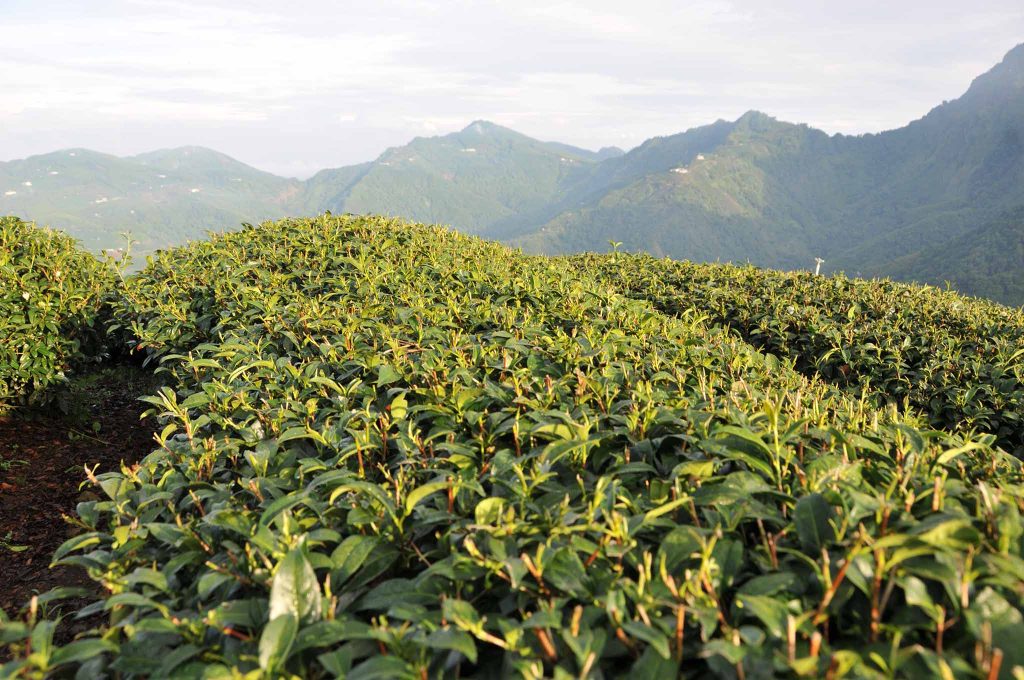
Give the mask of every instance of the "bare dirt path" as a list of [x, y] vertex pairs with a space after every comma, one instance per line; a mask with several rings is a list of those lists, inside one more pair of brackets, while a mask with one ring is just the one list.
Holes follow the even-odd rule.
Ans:
[[76, 503], [95, 496], [91, 485], [81, 486], [85, 478], [83, 466], [99, 466], [96, 473], [118, 469], [122, 461], [132, 464], [153, 449], [153, 419], [139, 420], [146, 407], [137, 398], [154, 390], [150, 374], [130, 366], [110, 366], [77, 379], [66, 400], [70, 415], [58, 408], [0, 418], [0, 607], [13, 616], [36, 594], [58, 586], [90, 586], [91, 582], [81, 570], [68, 567], [48, 568], [54, 550], [77, 531], [62, 516], [74, 514]]

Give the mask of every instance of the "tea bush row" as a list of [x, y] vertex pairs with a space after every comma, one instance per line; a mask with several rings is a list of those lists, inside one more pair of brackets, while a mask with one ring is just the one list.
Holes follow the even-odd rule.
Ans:
[[63, 233], [34, 225], [14, 217], [0, 217], [0, 413], [24, 402], [40, 402], [51, 389], [65, 382], [68, 372], [85, 362], [99, 358], [103, 351], [103, 308], [105, 299], [112, 286], [112, 269], [79, 247], [76, 241]]
[[804, 272], [778, 272], [753, 267], [658, 260], [647, 255], [587, 255], [571, 259], [573, 266], [603, 278], [625, 294], [652, 302], [659, 310], [671, 314], [699, 312], [711, 322], [731, 328], [757, 348], [794, 361], [796, 368], [806, 375], [818, 376], [858, 396], [867, 395], [877, 404], [892, 403], [924, 413], [934, 427], [947, 430], [975, 429], [996, 435], [1001, 445], [1024, 456], [1024, 311], [938, 289], [886, 281], [866, 281], [837, 276], [817, 276]]

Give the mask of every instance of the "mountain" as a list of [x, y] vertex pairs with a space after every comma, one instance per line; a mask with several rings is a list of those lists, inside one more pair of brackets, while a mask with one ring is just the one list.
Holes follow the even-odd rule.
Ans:
[[752, 111], [733, 123], [722, 121], [677, 135], [651, 140], [620, 158], [605, 163], [579, 192], [579, 205], [564, 212], [535, 232], [515, 239], [528, 250], [550, 253], [606, 249], [608, 240], [622, 241], [623, 248], [701, 260], [750, 260], [787, 267], [803, 264], [810, 232], [798, 217], [807, 208], [794, 198], [789, 183], [792, 173], [766, 171], [762, 165], [774, 162], [772, 156], [779, 147], [799, 151], [815, 158], [829, 153], [827, 136], [802, 126], [783, 125], [766, 116]]
[[388, 149], [373, 162], [322, 171], [305, 182], [282, 178], [253, 168], [218, 152], [200, 147], [183, 147], [122, 158], [83, 149], [71, 149], [0, 164], [0, 214], [16, 215], [65, 229], [95, 252], [122, 244], [121, 233], [130, 230], [141, 254], [203, 236], [206, 232], [293, 214], [325, 211], [403, 215], [423, 221], [446, 223], [466, 232], [521, 231], [553, 217], [562, 198], [600, 162], [623, 155], [614, 146], [594, 152], [555, 142], [542, 142], [492, 123], [478, 120], [459, 132], [435, 138], [417, 138], [405, 146]]
[[446, 223], [464, 232], [488, 234], [518, 224], [536, 224], [535, 214], [551, 217], [545, 210], [555, 204], [603, 158], [615, 156], [614, 151], [592, 152], [559, 143], [542, 142], [487, 121], [476, 121], [461, 131], [440, 137], [417, 138], [407, 145], [389, 149], [372, 163], [354, 167], [323, 171], [307, 182], [322, 208], [337, 212], [393, 214], [429, 223]]
[[[1009, 211], [1024, 204], [1024, 44], [1010, 51], [1000, 65], [976, 79], [963, 97], [935, 108], [923, 118], [903, 128], [865, 139], [875, 166], [874, 194], [859, 197], [847, 207], [847, 224], [858, 214], [868, 214], [878, 221], [878, 227], [866, 234], [866, 238], [836, 260], [842, 266], [864, 265], [869, 271], [886, 272], [896, 266], [896, 261], [923, 249], [953, 242], [981, 226], [998, 221]], [[1024, 233], [1018, 232], [1018, 245]]]
[[970, 292], [975, 295], [1014, 304], [1024, 304], [1024, 227], [1024, 207], [1019, 207], [1000, 215], [952, 240], [929, 246], [879, 266], [886, 275], [899, 280], [929, 282], [939, 284], [948, 281], [956, 289]]
[[0, 213], [19, 215], [66, 230], [94, 251], [121, 245], [120, 232], [131, 232], [142, 253], [202, 236], [207, 229], [226, 229], [244, 222], [280, 217], [295, 211], [304, 188], [302, 183], [259, 171], [220, 153], [192, 146], [122, 158], [83, 149], [70, 149], [0, 164]]
[[[719, 123], [720, 139], [707, 138], [704, 152], [696, 158], [689, 149], [674, 156], [678, 166], [670, 169], [663, 163], [645, 168], [638, 158], [643, 146], [616, 160], [602, 163], [598, 175], [612, 166], [630, 163], [642, 171], [631, 182], [592, 192], [592, 197], [514, 241], [528, 250], [549, 253], [606, 248], [609, 240], [622, 241], [624, 248], [698, 260], [734, 260], [781, 268], [809, 267], [815, 257], [824, 257], [829, 268], [880, 275], [912, 276], [933, 284], [956, 279], [966, 292], [985, 294], [1016, 304], [1024, 302], [1020, 284], [983, 285], [986, 276], [958, 274], [957, 257], [938, 258], [947, 266], [923, 266], [923, 253], [958, 252], [980, 228], [987, 236], [989, 245], [1017, 251], [1024, 237], [1012, 210], [1024, 205], [1024, 44], [1012, 50], [998, 66], [976, 79], [964, 97], [940, 106], [906, 127], [878, 134], [858, 136], [829, 135], [805, 126], [781, 122], [753, 111], [733, 123]], [[705, 129], [699, 129], [664, 139], [681, 145]], [[1020, 268], [1000, 277], [1024, 281]]]
[[511, 242], [529, 252], [556, 253], [607, 249], [610, 240], [627, 249], [703, 261], [743, 261], [784, 269], [810, 268], [818, 257], [825, 259], [825, 271], [904, 278], [941, 285], [948, 280], [965, 292], [1024, 305], [1024, 269], [1019, 265], [1024, 233], [1020, 217], [1024, 208], [1024, 44], [1012, 49], [1000, 64], [977, 78], [963, 96], [896, 130], [857, 136], [833, 135], [751, 110], [735, 121], [721, 120], [674, 135], [653, 138], [627, 152], [611, 147], [594, 152], [555, 142], [543, 142], [487, 121], [475, 121], [461, 131], [390, 148], [372, 162], [322, 171], [304, 182], [273, 176], [207, 149], [189, 147], [119, 158], [84, 150], [70, 150], [0, 164], [0, 214], [13, 214], [64, 228], [94, 250], [117, 245], [119, 232], [131, 230], [147, 251], [200, 236], [209, 228], [222, 229], [283, 215], [324, 211], [399, 215]]

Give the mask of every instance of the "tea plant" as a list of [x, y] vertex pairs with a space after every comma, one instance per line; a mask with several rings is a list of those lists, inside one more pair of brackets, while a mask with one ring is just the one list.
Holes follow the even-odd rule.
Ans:
[[108, 594], [79, 614], [107, 613], [105, 625], [64, 646], [53, 645], [54, 622], [39, 619], [34, 609], [68, 593], [43, 594], [20, 620], [0, 620], [11, 658], [0, 674], [76, 673], [81, 677], [346, 677], [350, 678], [704, 676], [996, 677], [1024, 664], [1017, 638], [1022, 623], [1024, 479], [1019, 462], [993, 446], [993, 438], [935, 431], [914, 418], [852, 398], [710, 325], [695, 313], [664, 314], [584, 271], [439, 229], [379, 218], [324, 217], [267, 224], [155, 256], [141, 275], [127, 279], [115, 312], [125, 341], [147, 353], [169, 383], [147, 400], [164, 424], [156, 449], [136, 466], [90, 478], [105, 498], [77, 506], [81, 532], [56, 551], [55, 562], [84, 567]]
[[49, 389], [64, 383], [68, 373], [76, 367], [102, 354], [103, 325], [101, 321], [104, 299], [112, 281], [108, 268], [88, 253], [78, 248], [76, 242], [65, 234], [36, 226], [13, 217], [0, 217], [0, 413], [20, 403], [41, 401]]
[[586, 255], [570, 259], [573, 266], [603, 279], [627, 295], [652, 302], [662, 312], [673, 314], [700, 312], [713, 323], [729, 327], [757, 348], [793, 361], [800, 372], [825, 379], [856, 396], [866, 395], [876, 405], [891, 403], [921, 411], [937, 429], [972, 429], [995, 434], [1002, 445], [1024, 456], [1024, 312], [941, 290], [886, 281], [870, 281], [715, 264], [699, 264], [656, 259], [645, 255], [614, 256]]

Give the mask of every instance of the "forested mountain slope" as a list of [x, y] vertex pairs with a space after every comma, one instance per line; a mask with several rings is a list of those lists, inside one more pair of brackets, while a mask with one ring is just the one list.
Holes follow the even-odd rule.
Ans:
[[[753, 111], [741, 117], [719, 144], [708, 143], [702, 160], [679, 154], [677, 168], [659, 167], [558, 217], [517, 241], [527, 249], [550, 253], [605, 248], [608, 240], [622, 241], [625, 248], [700, 260], [733, 260], [786, 268], [812, 266], [814, 257], [825, 257], [827, 269], [842, 268], [852, 272], [906, 276], [912, 273], [904, 259], [926, 250], [956, 252], [967, 235], [991, 223], [1003, 226], [989, 233], [988, 245], [1013, 251], [1024, 239], [1009, 211], [1024, 205], [1024, 48], [1014, 48], [996, 68], [976, 79], [964, 97], [940, 106], [904, 128], [873, 135], [832, 137], [806, 126], [784, 123]], [[958, 277], [952, 267], [915, 267], [912, 274], [935, 284], [947, 279], [962, 280], [965, 291], [996, 295], [1005, 302], [1020, 302], [1011, 285], [988, 285], [974, 277]]]
[[236, 228], [239, 223], [280, 216], [293, 211], [303, 191], [302, 183], [262, 172], [219, 153], [199, 147], [187, 147], [122, 158], [83, 149], [70, 149], [0, 164], [0, 214], [18, 215], [64, 229], [93, 251], [122, 245], [121, 232], [130, 231], [144, 252], [203, 236], [206, 230]]
[[558, 202], [572, 186], [583, 179], [600, 159], [598, 154], [566, 145], [542, 142], [492, 123], [476, 121], [460, 132], [441, 137], [417, 138], [406, 146], [389, 149], [376, 160], [353, 171], [346, 168], [321, 172], [309, 182], [318, 189], [335, 181], [336, 192], [323, 190], [323, 201], [319, 207], [337, 212], [394, 214], [427, 222], [447, 223], [463, 231], [488, 233], [499, 225], [519, 222], [525, 216]]

